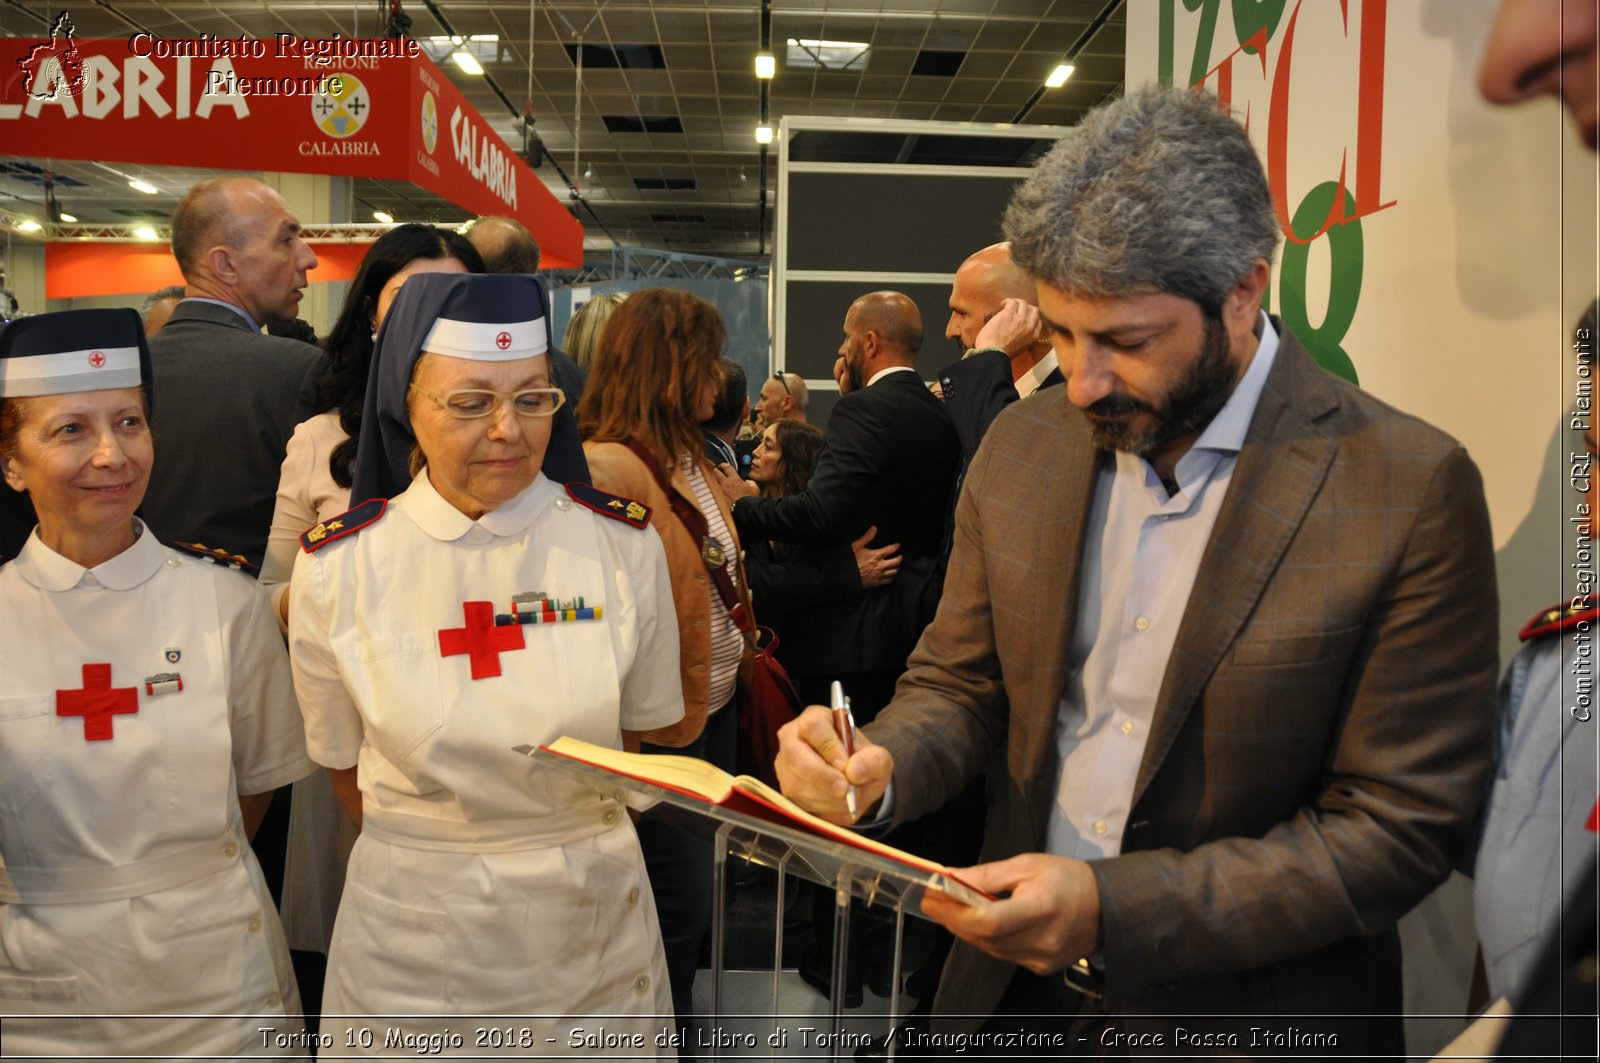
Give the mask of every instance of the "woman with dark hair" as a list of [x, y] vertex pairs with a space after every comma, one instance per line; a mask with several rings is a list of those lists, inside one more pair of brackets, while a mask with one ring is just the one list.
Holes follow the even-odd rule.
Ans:
[[[787, 544], [758, 539], [745, 543], [745, 558], [753, 601], [759, 606], [762, 623], [777, 635], [776, 655], [797, 684], [825, 679], [831, 667], [827, 657], [829, 633], [821, 620], [806, 615], [810, 607], [858, 599], [865, 589], [891, 583], [899, 567], [898, 543], [870, 549], [866, 545], [877, 532], [873, 526], [848, 549], [839, 545]], [[807, 487], [824, 443], [823, 431], [806, 422], [783, 418], [766, 426], [754, 455], [749, 478], [763, 497], [780, 498], [800, 493]]]
[[377, 330], [404, 280], [421, 273], [481, 273], [485, 270], [480, 254], [465, 237], [445, 228], [410, 222], [390, 230], [372, 244], [351, 283], [341, 313], [327, 339], [328, 368], [318, 383], [317, 408], [322, 411], [297, 427], [287, 446], [260, 582], [271, 587], [272, 606], [282, 628], [287, 624], [287, 586], [298, 545], [298, 537], [314, 524], [349, 509], [353, 466]]
[[[710, 303], [682, 291], [650, 289], [633, 293], [612, 314], [601, 337], [577, 417], [594, 485], [606, 491], [642, 501], [651, 508], [650, 522], [664, 545], [677, 614], [684, 716], [680, 722], [643, 734], [643, 752], [687, 754], [732, 769], [736, 736], [735, 690], [748, 659], [749, 599], [730, 505], [703, 453], [701, 423], [711, 417], [721, 383], [720, 358], [727, 334], [720, 316]], [[691, 992], [701, 940], [711, 915], [711, 842], [647, 814], [640, 823], [640, 836], [661, 915], [674, 1007], [682, 1023], [693, 1010]]]
[[779, 498], [803, 491], [808, 484], [824, 439], [822, 431], [810, 423], [794, 420], [781, 420], [767, 426], [754, 453], [749, 479], [759, 486], [762, 497]]

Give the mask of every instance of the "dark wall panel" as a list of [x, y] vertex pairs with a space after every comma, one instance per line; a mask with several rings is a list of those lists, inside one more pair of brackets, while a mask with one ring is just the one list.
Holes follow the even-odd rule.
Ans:
[[1019, 170], [1016, 179], [914, 174], [789, 173], [786, 269], [800, 270], [923, 272], [953, 272], [969, 254], [1000, 239], [1000, 221], [1015, 185], [1028, 171]]
[[[786, 289], [787, 298], [784, 370], [809, 379], [830, 379], [843, 334], [844, 317], [853, 300], [872, 289], [859, 282], [790, 281]], [[949, 284], [885, 284], [907, 295], [917, 304], [923, 319], [924, 342], [915, 367], [925, 379], [931, 379], [937, 370], [959, 358], [962, 352], [942, 335], [948, 318]]]

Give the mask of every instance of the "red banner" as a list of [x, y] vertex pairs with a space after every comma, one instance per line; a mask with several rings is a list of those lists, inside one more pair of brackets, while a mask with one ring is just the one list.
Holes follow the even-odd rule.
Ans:
[[568, 268], [582, 265], [583, 227], [411, 40], [201, 38], [169, 39], [137, 34], [128, 39], [0, 40], [0, 145], [8, 154], [148, 164], [309, 173], [410, 181], [480, 215], [506, 215], [520, 220], [539, 239], [546, 267]]

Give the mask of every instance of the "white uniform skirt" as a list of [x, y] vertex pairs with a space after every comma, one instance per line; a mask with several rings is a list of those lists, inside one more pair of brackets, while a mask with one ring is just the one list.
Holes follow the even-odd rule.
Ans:
[[472, 1055], [512, 1047], [593, 1057], [596, 1031], [607, 1037], [607, 1056], [675, 1056], [666, 1035], [672, 1028], [671, 998], [655, 907], [632, 824], [625, 815], [611, 829], [556, 845], [530, 849], [420, 848], [369, 820], [353, 850], [330, 950], [321, 1029], [351, 1053], [383, 1056], [424, 1043], [444, 1054]]

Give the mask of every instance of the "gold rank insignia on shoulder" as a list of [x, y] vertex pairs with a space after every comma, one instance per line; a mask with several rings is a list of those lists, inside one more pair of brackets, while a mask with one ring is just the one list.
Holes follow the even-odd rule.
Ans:
[[218, 548], [210, 547], [200, 543], [174, 542], [173, 547], [179, 550], [217, 565], [242, 571], [253, 576], [258, 572], [258, 567], [250, 562], [245, 556]]
[[637, 501], [611, 494], [586, 483], [574, 482], [564, 486], [571, 499], [587, 509], [600, 515], [641, 529], [648, 526], [651, 511], [649, 507]]
[[303, 549], [309, 553], [326, 545], [353, 534], [374, 523], [386, 513], [387, 499], [372, 499], [328, 521], [318, 523], [300, 536]]
[[1519, 635], [1521, 641], [1528, 641], [1549, 635], [1575, 629], [1586, 630], [1582, 625], [1591, 624], [1600, 616], [1600, 598], [1592, 594], [1575, 595], [1569, 602], [1541, 611], [1524, 626]]

